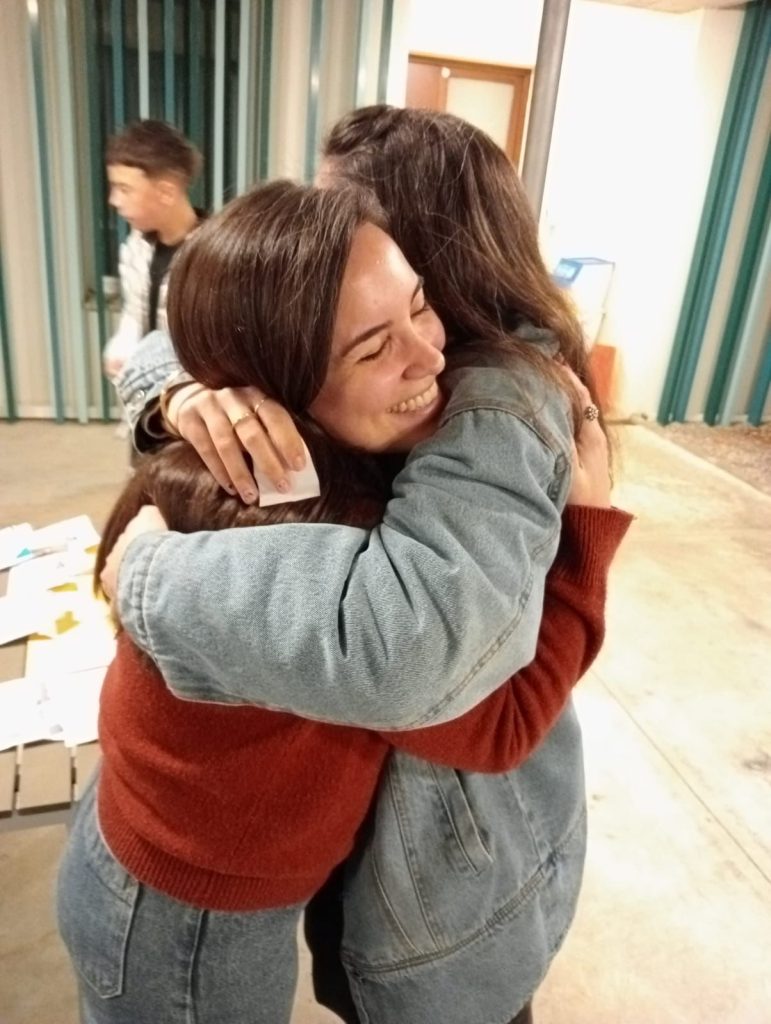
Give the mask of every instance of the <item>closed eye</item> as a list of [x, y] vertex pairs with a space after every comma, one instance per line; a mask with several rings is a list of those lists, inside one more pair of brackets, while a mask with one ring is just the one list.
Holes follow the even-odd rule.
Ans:
[[379, 358], [385, 351], [390, 336], [385, 339], [383, 344], [376, 350], [367, 354], [367, 355], [360, 357], [359, 362], [373, 361]]

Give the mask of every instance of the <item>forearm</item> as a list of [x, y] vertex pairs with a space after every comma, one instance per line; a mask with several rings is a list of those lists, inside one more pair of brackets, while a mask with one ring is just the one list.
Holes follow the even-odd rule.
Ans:
[[[382, 525], [371, 532], [328, 525], [295, 525], [192, 535], [158, 534], [138, 539], [129, 548], [119, 580], [119, 615], [125, 627], [156, 661], [174, 692], [185, 698], [257, 703], [310, 717], [376, 728], [407, 728], [450, 719], [472, 707], [533, 658], [542, 605], [544, 578], [557, 546], [561, 505], [567, 485], [567, 462], [561, 450], [555, 454], [516, 413], [515, 404], [491, 385], [497, 378], [473, 378], [491, 384], [471, 401], [469, 390], [454, 393], [442, 428], [413, 454], [397, 480]], [[567, 417], [560, 407], [558, 428], [568, 433]]]
[[572, 506], [565, 510], [559, 553], [547, 578], [543, 617], [534, 661], [507, 681], [500, 689], [464, 715], [448, 723], [415, 730], [382, 734], [393, 746], [428, 761], [468, 771], [503, 772], [519, 766], [534, 751], [558, 719], [576, 683], [588, 669], [600, 649], [604, 635], [604, 617], [608, 573], [613, 557], [631, 522], [631, 516], [618, 510]]

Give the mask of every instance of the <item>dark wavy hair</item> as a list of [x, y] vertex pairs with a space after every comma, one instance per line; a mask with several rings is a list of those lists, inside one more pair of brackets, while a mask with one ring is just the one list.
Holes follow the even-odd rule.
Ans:
[[589, 377], [585, 344], [578, 320], [562, 292], [552, 280], [540, 255], [536, 222], [518, 174], [505, 154], [484, 131], [453, 115], [425, 110], [376, 105], [350, 111], [331, 129], [322, 149], [332, 180], [346, 180], [373, 191], [389, 217], [390, 232], [415, 271], [425, 279], [427, 295], [448, 332], [448, 363], [470, 362], [492, 347], [503, 349], [532, 364], [564, 389], [565, 381], [555, 368], [553, 356], [558, 355], [595, 393]]
[[170, 173], [179, 177], [188, 185], [199, 175], [202, 165], [202, 157], [197, 148], [173, 126], [163, 121], [147, 119], [130, 123], [119, 133], [108, 140], [105, 157], [106, 165], [119, 164], [140, 169], [150, 178], [158, 178]]

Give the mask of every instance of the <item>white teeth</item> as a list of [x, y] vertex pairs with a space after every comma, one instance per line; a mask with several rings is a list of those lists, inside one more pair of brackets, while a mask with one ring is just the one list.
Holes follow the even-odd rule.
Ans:
[[438, 392], [438, 387], [435, 380], [431, 386], [422, 393], [403, 401], [387, 410], [390, 413], [400, 413], [413, 412], [428, 405], [435, 399]]

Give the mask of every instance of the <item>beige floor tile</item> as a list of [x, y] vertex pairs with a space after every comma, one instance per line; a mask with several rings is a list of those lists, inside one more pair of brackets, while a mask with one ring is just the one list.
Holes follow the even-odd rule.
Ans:
[[537, 1024], [768, 1024], [771, 993], [768, 952], [771, 947], [771, 884], [724, 826], [645, 735], [595, 676], [583, 684], [577, 699], [585, 737], [590, 841], [585, 882], [575, 924], [539, 996]]

